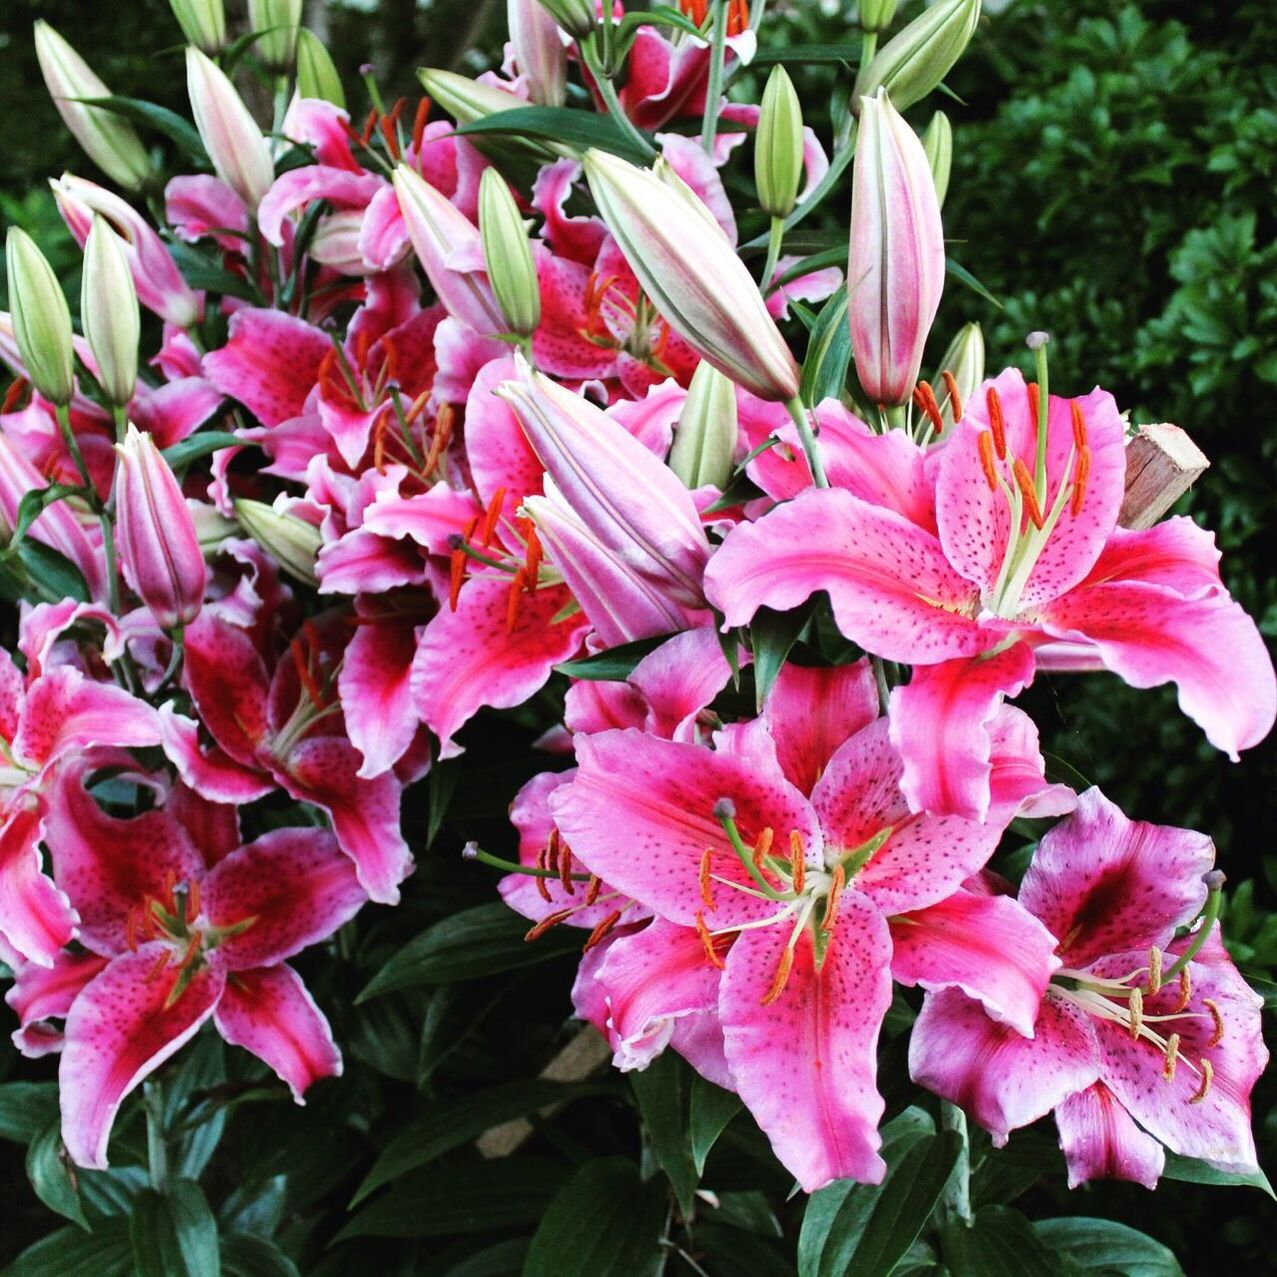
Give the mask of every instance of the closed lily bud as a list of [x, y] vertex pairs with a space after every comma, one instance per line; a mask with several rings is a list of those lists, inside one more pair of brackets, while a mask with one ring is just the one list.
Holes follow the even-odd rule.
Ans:
[[862, 99], [854, 166], [848, 275], [850, 333], [857, 371], [866, 394], [875, 404], [896, 405], [907, 403], [916, 384], [925, 344], [941, 298], [945, 273], [945, 257], [939, 205], [925, 151], [914, 132], [881, 90], [875, 97]]
[[226, 24], [223, 0], [170, 0], [171, 8], [187, 42], [196, 46], [210, 56], [220, 52], [226, 43]]
[[201, 611], [207, 582], [207, 569], [194, 521], [176, 479], [150, 434], [140, 432], [130, 423], [123, 442], [115, 446], [118, 456], [114, 495], [116, 518], [116, 538], [121, 567], [131, 589], [142, 599], [161, 628], [170, 629], [191, 622]]
[[496, 393], [511, 405], [528, 440], [568, 506], [596, 541], [672, 602], [684, 606], [705, 607], [702, 579], [710, 548], [692, 497], [677, 476], [615, 419], [550, 378], [531, 369], [521, 355], [515, 355], [519, 378], [503, 383]]
[[862, 29], [866, 31], [879, 32], [888, 27], [894, 19], [899, 0], [859, 0], [859, 16]]
[[539, 0], [540, 5], [554, 18], [555, 22], [577, 40], [582, 40], [592, 33], [597, 23], [597, 10], [594, 0]]
[[165, 243], [147, 221], [123, 199], [98, 184], [65, 173], [61, 178], [49, 182], [62, 217], [82, 249], [86, 244], [95, 216], [102, 215], [120, 238], [140, 303], [169, 323], [185, 329], [199, 320], [203, 309], [201, 297], [187, 285]]
[[188, 90], [196, 127], [219, 177], [254, 211], [273, 183], [274, 169], [267, 142], [230, 80], [218, 66], [196, 48], [187, 47], [186, 56]]
[[126, 189], [140, 190], [151, 177], [152, 167], [146, 150], [132, 126], [119, 114], [81, 101], [112, 96], [111, 91], [54, 28], [42, 20], [35, 22], [35, 47], [45, 84], [63, 121], [84, 151], [108, 177]]
[[904, 110], [927, 95], [938, 86], [964, 51], [973, 34], [981, 12], [981, 0], [937, 0], [879, 50], [858, 78], [854, 91], [857, 98], [872, 97], [881, 87], [886, 89], [899, 110]]
[[662, 160], [652, 169], [639, 168], [611, 154], [591, 148], [583, 162], [595, 204], [648, 297], [665, 320], [706, 360], [735, 382], [766, 400], [788, 402], [797, 397], [800, 373], [797, 364], [766, 307], [760, 291], [727, 236], [703, 202]]
[[284, 73], [292, 69], [296, 59], [298, 33], [302, 16], [303, 0], [248, 0], [248, 16], [250, 29], [259, 35], [254, 45], [256, 56], [267, 69], [276, 73]]
[[309, 256], [316, 261], [333, 268], [343, 275], [362, 276], [376, 273], [377, 268], [366, 261], [361, 248], [361, 238], [365, 215], [364, 209], [338, 209], [320, 218], [308, 249]]
[[304, 98], [325, 100], [342, 109], [346, 109], [346, 99], [343, 85], [333, 60], [325, 45], [315, 33], [304, 27], [298, 32], [297, 47], [297, 90], [299, 95]]
[[726, 487], [731, 476], [738, 433], [738, 413], [735, 389], [731, 382], [711, 365], [703, 361], [695, 369], [674, 434], [674, 438], [668, 461], [669, 466], [688, 488], [694, 489], [709, 485], [722, 489]]
[[236, 499], [233, 504], [238, 521], [251, 538], [272, 556], [279, 566], [300, 582], [313, 586], [317, 585], [316, 561], [322, 542], [320, 529], [291, 514], [281, 513], [268, 504], [250, 499]]
[[6, 242], [7, 279], [14, 335], [20, 358], [35, 389], [53, 403], [64, 406], [70, 402], [74, 392], [74, 359], [73, 336], [69, 307], [54, 272], [33, 239], [19, 227], [10, 227]]
[[981, 326], [972, 321], [961, 328], [940, 359], [934, 387], [943, 418], [950, 425], [962, 415], [963, 407], [983, 381], [985, 376], [985, 347]]
[[537, 0], [507, 0], [508, 27], [516, 66], [526, 85], [530, 99], [539, 105], [562, 106], [566, 99], [567, 55], [557, 24], [548, 10]]
[[938, 110], [933, 116], [923, 136], [923, 146], [932, 174], [938, 202], [942, 208], [947, 192], [951, 170], [953, 141], [951, 124], [946, 114]]
[[801, 107], [793, 83], [782, 65], [773, 68], [764, 91], [755, 140], [755, 167], [756, 185], [761, 209], [774, 218], [787, 218], [794, 208], [803, 172], [803, 144]]
[[126, 407], [136, 390], [140, 323], [138, 298], [123, 245], [114, 231], [102, 216], [96, 214], [85, 246], [81, 293], [81, 326], [98, 367], [98, 380], [109, 403], [118, 407]]
[[537, 273], [526, 228], [506, 181], [495, 168], [486, 168], [481, 178], [479, 194], [479, 224], [489, 282], [496, 300], [504, 315], [508, 331], [523, 337], [531, 336], [540, 323], [541, 299]]
[[[419, 80], [430, 99], [462, 126], [503, 112], [528, 108], [531, 103], [509, 91], [481, 83], [451, 71], [432, 68], [423, 68], [418, 71]], [[503, 144], [540, 159], [551, 159], [575, 156], [576, 152], [568, 145], [521, 138], [502, 138]]]
[[489, 335], [505, 331], [506, 322], [484, 272], [482, 244], [479, 231], [446, 197], [409, 166], [400, 163], [393, 175], [394, 189], [415, 254], [441, 302], [450, 314], [481, 333]]

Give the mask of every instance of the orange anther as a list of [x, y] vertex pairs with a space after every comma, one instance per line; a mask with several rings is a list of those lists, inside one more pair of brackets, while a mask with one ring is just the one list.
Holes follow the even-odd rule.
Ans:
[[954, 421], [960, 420], [964, 414], [964, 407], [957, 381], [953, 373], [947, 369], [941, 371], [941, 377], [944, 383], [949, 402], [952, 417]]
[[992, 436], [998, 459], [1005, 460], [1007, 447], [1005, 427], [1005, 420], [1000, 398], [995, 388], [991, 386], [986, 393], [986, 402]]
[[792, 968], [794, 953], [793, 948], [787, 945], [783, 951], [772, 983], [761, 1001], [761, 1005], [767, 1006], [777, 1001], [783, 992]]
[[592, 875], [587, 884], [587, 889], [584, 903], [586, 906], [593, 905], [597, 900], [601, 890], [602, 884], [602, 880], [596, 875]]
[[1073, 493], [1071, 501], [1071, 514], [1076, 518], [1080, 513], [1084, 502], [1087, 481], [1091, 465], [1091, 450], [1085, 444], [1078, 454], [1075, 476], [1073, 482]]
[[18, 377], [10, 385], [0, 406], [0, 413], [6, 414], [14, 410], [23, 397], [30, 383], [23, 377]]
[[201, 911], [201, 899], [200, 886], [198, 880], [193, 880], [189, 883], [187, 898], [187, 919], [191, 920], [198, 917]]
[[574, 897], [575, 890], [572, 878], [572, 855], [569, 847], [557, 837], [557, 829], [552, 836], [556, 841], [556, 856], [560, 882], [566, 894]]
[[524, 568], [527, 576], [527, 588], [529, 593], [535, 593], [539, 583], [539, 571], [543, 557], [543, 550], [537, 533], [534, 527], [529, 526], [527, 532]]
[[820, 930], [827, 935], [832, 931], [837, 915], [840, 901], [846, 882], [845, 867], [839, 863], [835, 868], [832, 875], [833, 881], [826, 901], [824, 914], [820, 923]]
[[714, 939], [705, 923], [702, 912], [697, 911], [695, 923], [696, 929], [707, 957], [714, 966], [721, 970], [725, 965], [714, 944]]
[[486, 550], [491, 544], [502, 513], [506, 488], [500, 488], [493, 495], [484, 514], [482, 523], [480, 527], [480, 537], [481, 547]]
[[412, 132], [412, 146], [419, 162], [421, 156], [423, 137], [429, 114], [431, 104], [429, 97], [423, 97], [419, 101], [415, 114]]
[[389, 116], [384, 116], [380, 121], [380, 129], [385, 143], [386, 149], [392, 160], [397, 162], [400, 158], [398, 142], [394, 123]]
[[614, 928], [622, 916], [622, 910], [616, 910], [599, 922], [596, 927], [592, 930], [583, 947], [582, 953], [588, 952], [603, 940]]
[[768, 855], [770, 854], [774, 839], [774, 830], [770, 827], [765, 827], [759, 836], [755, 844], [752, 857], [755, 867], [761, 870]]
[[1041, 529], [1045, 521], [1032, 479], [1027, 467], [1021, 459], [1017, 458], [1012, 464], [1013, 475], [1024, 499], [1025, 511], [1036, 528]]
[[512, 633], [518, 624], [520, 606], [526, 577], [525, 568], [521, 567], [515, 572], [508, 595], [506, 621], [507, 633]]
[[1199, 1063], [1202, 1074], [1202, 1080], [1198, 1089], [1188, 1102], [1191, 1104], [1198, 1104], [1205, 1100], [1213, 1081], [1213, 1066], [1209, 1060], [1202, 1058]]
[[1179, 972], [1179, 996], [1176, 1004], [1172, 1009], [1171, 1014], [1177, 1014], [1185, 1010], [1191, 998], [1192, 986], [1188, 967], [1186, 966]]
[[377, 112], [375, 108], [371, 108], [366, 118], [360, 138], [361, 144], [366, 147], [370, 142], [377, 120]]
[[1071, 400], [1070, 404], [1073, 435], [1075, 446], [1080, 452], [1088, 446], [1087, 430], [1084, 416], [1080, 404], [1075, 400]]
[[790, 832], [790, 858], [792, 887], [795, 892], [800, 893], [805, 889], [805, 850], [802, 838], [798, 831], [794, 830]]
[[535, 863], [535, 868], [543, 872], [534, 876], [534, 881], [537, 892], [541, 899], [547, 903], [552, 903], [552, 896], [550, 892], [547, 879], [542, 875], [549, 869], [550, 859], [550, 847], [548, 843], [538, 850]]
[[157, 955], [155, 960], [143, 979], [148, 983], [157, 978], [169, 964], [172, 954], [166, 947], [162, 952]]
[[993, 435], [988, 432], [981, 432], [977, 437], [977, 444], [980, 461], [990, 490], [996, 492], [998, 485], [998, 477], [995, 460], [995, 441]]
[[457, 611], [460, 590], [465, 579], [466, 567], [466, 554], [464, 550], [459, 549], [452, 552], [450, 566], [450, 582], [449, 605], [451, 612]]
[[320, 707], [322, 703], [322, 694], [309, 668], [305, 646], [300, 638], [294, 638], [290, 644], [290, 649], [294, 662], [299, 681], [305, 694], [314, 706]]
[[701, 898], [705, 905], [707, 911], [713, 912], [716, 906], [712, 891], [711, 872], [711, 862], [714, 848], [706, 848], [701, 858], [699, 869], [698, 880]]
[[575, 911], [572, 907], [549, 914], [531, 928], [523, 937], [526, 942], [534, 941], [567, 918]]
[[1165, 1054], [1165, 1061], [1162, 1073], [1163, 1078], [1168, 1081], [1173, 1080], [1177, 1066], [1180, 1040], [1180, 1034], [1173, 1033], [1168, 1036]]
[[1212, 1018], [1214, 1026], [1213, 1034], [1206, 1044], [1207, 1049], [1217, 1046], [1222, 1040], [1225, 1030], [1224, 1020], [1216, 1002], [1211, 999], [1203, 999], [1203, 1004]]
[[944, 421], [932, 388], [928, 382], [924, 380], [918, 383], [912, 395], [912, 400], [915, 406], [928, 417], [937, 432], [942, 432], [944, 428]]
[[1040, 408], [1040, 387], [1035, 383], [1029, 383], [1026, 388], [1031, 430], [1037, 433]]
[[136, 952], [138, 947], [137, 928], [137, 916], [135, 908], [130, 910], [126, 918], [126, 946], [130, 952]]

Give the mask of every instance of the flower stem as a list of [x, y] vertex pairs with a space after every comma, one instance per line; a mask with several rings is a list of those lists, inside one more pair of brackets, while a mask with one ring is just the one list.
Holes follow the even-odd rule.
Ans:
[[83, 485], [92, 501], [93, 489], [89, 474], [77, 439], [72, 428], [68, 404], [56, 404], [55, 409], [55, 416], [68, 451], [81, 479]]
[[783, 218], [772, 217], [769, 226], [768, 248], [766, 260], [760, 280], [760, 288], [766, 293], [776, 269], [785, 232], [785, 223]]
[[1219, 915], [1223, 900], [1222, 889], [1225, 879], [1222, 871], [1212, 870], [1206, 877], [1208, 896], [1200, 918], [1200, 924], [1188, 946], [1172, 965], [1164, 970], [1161, 977], [1162, 983], [1167, 983], [1177, 977], [1201, 949], [1209, 935]]
[[628, 117], [617, 95], [612, 76], [608, 74], [599, 55], [596, 42], [597, 37], [591, 37], [582, 47], [582, 51], [600, 94], [611, 116], [627, 136], [646, 157], [655, 158], [658, 153], [647, 139]]
[[160, 1085], [155, 1079], [147, 1079], [143, 1085], [144, 1106], [146, 1114], [148, 1159], [151, 1187], [157, 1192], [165, 1192], [168, 1180], [168, 1161], [164, 1130], [162, 1094]]
[[806, 409], [800, 398], [796, 397], [785, 404], [797, 428], [802, 445], [810, 466], [815, 484], [818, 488], [826, 488], [830, 486], [819, 450], [819, 446]]
[[727, 21], [725, 0], [713, 0], [711, 21], [712, 25], [711, 47], [705, 110], [701, 138], [703, 149], [712, 157], [715, 141], [722, 93]]

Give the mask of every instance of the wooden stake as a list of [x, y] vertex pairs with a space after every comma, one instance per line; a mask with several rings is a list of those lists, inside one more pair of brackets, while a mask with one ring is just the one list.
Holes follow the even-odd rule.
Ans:
[[1142, 425], [1127, 444], [1125, 494], [1118, 518], [1119, 525], [1132, 530], [1146, 529], [1158, 521], [1209, 466], [1209, 461], [1184, 430], [1172, 423]]

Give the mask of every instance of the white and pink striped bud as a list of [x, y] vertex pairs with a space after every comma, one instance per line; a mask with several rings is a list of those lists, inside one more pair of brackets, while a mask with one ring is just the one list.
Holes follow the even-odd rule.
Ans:
[[530, 100], [540, 105], [563, 106], [566, 98], [567, 56], [557, 23], [538, 0], [507, 0], [508, 27], [516, 67], [525, 84]]
[[478, 228], [439, 191], [408, 165], [400, 163], [393, 175], [394, 188], [414, 251], [437, 296], [450, 314], [484, 335], [505, 332], [506, 322], [487, 279], [481, 236]]
[[189, 46], [186, 52], [187, 84], [195, 124], [219, 178], [240, 196], [251, 210], [255, 210], [274, 182], [274, 168], [267, 142], [245, 104], [224, 72], [198, 49]]
[[46, 86], [63, 121], [87, 155], [112, 180], [129, 190], [140, 190], [152, 176], [152, 168], [147, 151], [131, 125], [121, 115], [83, 100], [111, 97], [111, 91], [64, 38], [46, 22], [39, 20], [35, 24], [34, 38], [37, 56]]
[[653, 169], [641, 169], [614, 155], [591, 148], [584, 158], [585, 172], [598, 209], [642, 287], [662, 317], [705, 359], [730, 379], [765, 400], [789, 402], [798, 396], [800, 372], [793, 356], [766, 307], [762, 294], [727, 236], [703, 201], [660, 159]]
[[945, 257], [940, 210], [933, 177], [924, 148], [911, 128], [881, 91], [875, 97], [862, 99], [854, 165], [848, 278], [850, 334], [858, 375], [868, 399], [883, 406], [907, 404], [916, 384], [927, 338], [939, 304], [945, 277]]
[[131, 589], [142, 599], [161, 628], [172, 629], [192, 621], [201, 611], [207, 582], [207, 570], [194, 521], [174, 475], [149, 433], [141, 433], [130, 423], [123, 442], [116, 446], [118, 457], [114, 494], [117, 545], [121, 567]]
[[596, 541], [643, 580], [658, 588], [668, 601], [682, 607], [705, 607], [702, 582], [710, 547], [691, 495], [676, 475], [618, 422], [577, 394], [530, 368], [522, 356], [516, 356], [519, 379], [506, 382], [495, 392], [512, 406], [525, 434], [563, 500]]
[[166, 321], [178, 327], [187, 328], [198, 321], [203, 309], [200, 295], [188, 286], [163, 240], [144, 218], [123, 199], [96, 183], [65, 173], [60, 179], [50, 179], [50, 185], [62, 217], [82, 249], [86, 245], [95, 214], [103, 217], [120, 238], [140, 303]]

